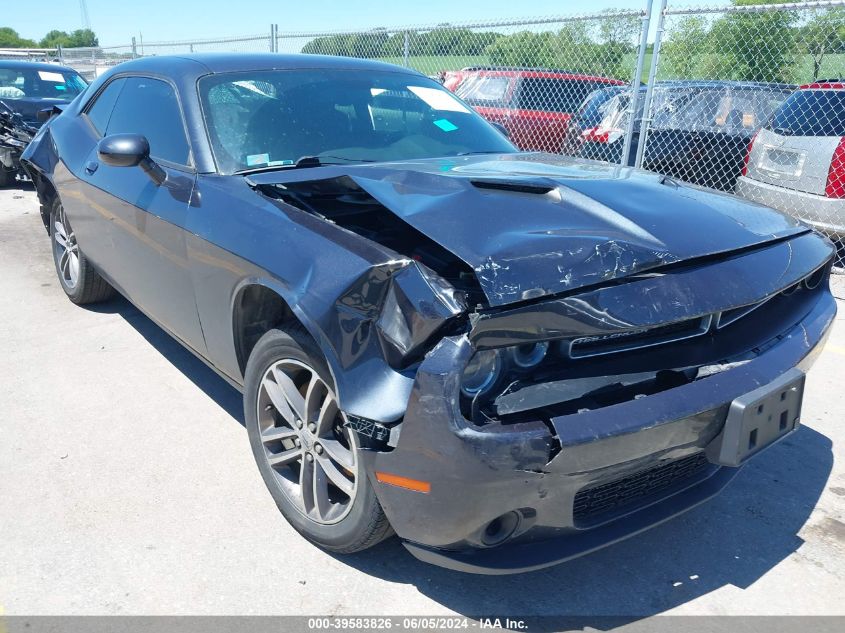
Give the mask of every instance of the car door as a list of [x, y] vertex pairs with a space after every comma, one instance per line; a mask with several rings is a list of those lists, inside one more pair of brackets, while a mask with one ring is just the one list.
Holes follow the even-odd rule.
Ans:
[[83, 178], [89, 186], [89, 203], [109, 224], [106, 234], [112, 245], [102, 253], [99, 264], [114, 283], [141, 309], [198, 352], [203, 353], [205, 349], [187, 257], [185, 230], [187, 215], [192, 204], [196, 177], [177, 92], [171, 84], [161, 78], [130, 76], [124, 79], [107, 124], [105, 134], [133, 133], [145, 136], [149, 143], [151, 156], [167, 175], [163, 183], [157, 185], [140, 167], [115, 167], [99, 161], [95, 147], [87, 159]]

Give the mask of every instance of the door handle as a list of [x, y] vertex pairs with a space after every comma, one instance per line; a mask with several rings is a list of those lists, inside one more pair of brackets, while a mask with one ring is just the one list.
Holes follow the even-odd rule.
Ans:
[[98, 168], [99, 164], [94, 161], [90, 161], [86, 163], [85, 168], [85, 172], [90, 175], [94, 173]]

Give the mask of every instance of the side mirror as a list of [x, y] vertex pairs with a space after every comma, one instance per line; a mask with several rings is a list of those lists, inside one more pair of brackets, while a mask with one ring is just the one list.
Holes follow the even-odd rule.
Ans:
[[505, 126], [500, 123], [496, 122], [490, 122], [492, 126], [498, 130], [505, 138], [510, 138], [509, 132]]
[[36, 121], [43, 123], [47, 121], [51, 118], [54, 113], [54, 109], [52, 107], [50, 108], [42, 109], [37, 111], [36, 116]]
[[162, 184], [166, 178], [166, 172], [150, 158], [150, 151], [149, 142], [142, 134], [116, 134], [105, 137], [97, 144], [98, 158], [105, 164], [117, 167], [132, 167], [139, 166], [157, 186]]
[[105, 164], [117, 167], [132, 167], [137, 166], [144, 160], [149, 158], [150, 149], [148, 141], [144, 136], [136, 134], [115, 134], [103, 138], [98, 144], [98, 158]]

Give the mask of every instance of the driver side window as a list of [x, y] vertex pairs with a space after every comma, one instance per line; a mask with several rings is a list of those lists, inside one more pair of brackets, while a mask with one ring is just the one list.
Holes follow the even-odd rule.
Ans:
[[128, 77], [125, 82], [116, 102], [107, 126], [107, 134], [132, 133], [145, 135], [150, 145], [150, 153], [153, 158], [179, 165], [188, 165], [190, 161], [190, 151], [186, 136], [179, 105], [175, 92], [171, 85], [163, 81], [145, 77]]

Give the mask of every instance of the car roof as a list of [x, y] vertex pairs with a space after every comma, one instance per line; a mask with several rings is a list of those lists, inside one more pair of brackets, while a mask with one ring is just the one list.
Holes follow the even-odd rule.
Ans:
[[564, 70], [537, 68], [507, 67], [484, 67], [476, 70], [464, 71], [468, 74], [474, 73], [481, 76], [492, 77], [524, 78], [541, 79], [562, 79], [592, 81], [596, 81], [612, 85], [624, 85], [624, 81], [608, 77], [586, 74], [586, 73]]
[[389, 71], [420, 75], [417, 71], [388, 63], [357, 58], [322, 55], [259, 53], [195, 53], [187, 54], [144, 57], [124, 62], [115, 67], [121, 72], [156, 72], [164, 75], [201, 76], [209, 74], [250, 71], [312, 69], [329, 69], [367, 71]]
[[24, 69], [57, 72], [66, 72], [80, 74], [75, 69], [59, 64], [40, 62], [36, 62], [17, 60], [0, 59], [0, 68], [5, 69]]
[[700, 88], [704, 89], [709, 88], [767, 89], [784, 90], [794, 90], [798, 86], [791, 84], [772, 82], [742, 81], [726, 80], [659, 80], [656, 85], [664, 87], [679, 87]]

